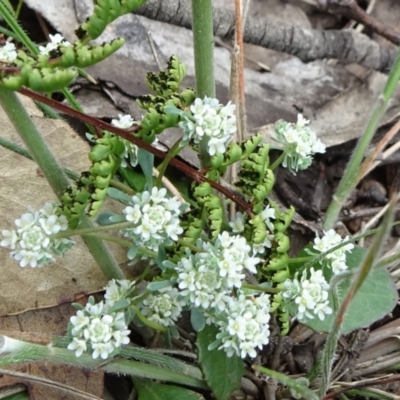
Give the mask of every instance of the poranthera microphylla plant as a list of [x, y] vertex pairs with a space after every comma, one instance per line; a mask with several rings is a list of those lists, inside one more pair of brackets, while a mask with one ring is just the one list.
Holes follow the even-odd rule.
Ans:
[[[179, 337], [177, 326], [183, 312], [190, 311], [193, 328], [200, 333], [207, 324], [216, 327], [217, 333], [208, 347], [209, 351], [225, 352], [228, 357], [255, 358], [260, 350], [269, 343], [271, 314], [275, 314], [282, 335], [287, 334], [293, 319], [305, 323], [315, 320], [323, 320], [335, 311], [330, 297], [331, 281], [348, 269], [347, 258], [354, 246], [331, 229], [316, 237], [300, 261], [289, 257], [290, 242], [287, 234], [294, 212], [293, 208], [283, 210], [269, 198], [275, 182], [274, 170], [280, 164], [294, 174], [309, 167], [315, 154], [325, 152], [325, 147], [309, 126], [309, 121], [299, 114], [296, 122], [276, 122], [273, 148], [281, 154], [271, 162], [270, 147], [258, 134], [241, 143], [233, 141], [237, 123], [234, 103], [223, 104], [217, 99], [205, 96], [200, 99], [192, 88], [180, 89], [187, 68], [173, 55], [165, 70], [157, 74], [148, 72], [146, 80], [151, 92], [136, 100], [145, 113], [139, 121], [128, 115], [120, 115], [111, 121], [114, 127], [131, 130], [131, 136], [121, 137], [107, 130], [86, 134], [93, 146], [88, 154], [92, 166], [64, 191], [59, 203], [48, 203], [38, 210], [29, 210], [15, 220], [15, 227], [2, 230], [1, 246], [9, 248], [10, 254], [21, 267], [44, 268], [58, 256], [68, 257], [68, 251], [74, 244], [72, 235], [101, 233], [103, 240], [105, 230], [119, 231], [119, 239], [111, 238], [127, 248], [127, 257], [132, 265], [140, 261], [146, 268], [139, 280], [111, 279], [105, 289], [104, 299], [96, 303], [92, 296], [85, 305], [76, 304], [77, 312], [69, 321], [66, 347], [78, 358], [89, 354], [93, 359], [107, 359], [123, 354], [123, 348], [130, 343], [130, 331], [143, 324], [164, 333], [169, 337]], [[50, 92], [64, 88], [78, 75], [78, 69], [101, 61], [122, 46], [123, 39], [94, 46], [87, 43], [97, 37], [111, 21], [139, 6], [143, 0], [108, 1], [98, 1], [94, 14], [77, 31], [78, 41], [70, 43], [57, 33], [47, 45], [21, 50], [8, 40], [0, 49], [0, 88], [12, 90], [27, 87], [37, 91]], [[174, 157], [187, 145], [200, 153], [203, 143], [211, 164], [203, 170], [192, 173], [193, 181], [186, 196], [173, 194], [161, 184], [168, 163], [179, 167]], [[157, 148], [157, 135], [170, 127], [180, 127], [183, 136], [164, 157], [156, 172], [150, 145]], [[100, 211], [107, 193], [125, 206], [121, 215]], [[222, 187], [219, 182], [234, 163], [238, 171], [234, 193]], [[90, 230], [81, 228], [83, 215], [97, 218], [97, 226]], [[129, 178], [132, 167], [144, 176], [141, 184]], [[228, 205], [236, 201], [236, 213], [229, 217]], [[119, 179], [119, 189], [111, 188], [111, 182]]]
[[[291, 276], [287, 267], [289, 240], [285, 234], [294, 210], [283, 211], [267, 197], [274, 185], [274, 173], [269, 167], [269, 147], [258, 134], [240, 145], [232, 141], [236, 128], [235, 104], [221, 105], [217, 99], [197, 98], [191, 88], [179, 93], [179, 85], [185, 74], [185, 68], [176, 57], [172, 57], [166, 70], [157, 75], [150, 73], [146, 79], [156, 95], [141, 96], [138, 103], [147, 111], [140, 122], [127, 115], [121, 115], [111, 123], [119, 128], [141, 127], [136, 136], [154, 143], [157, 134], [167, 127], [179, 126], [184, 132], [178, 150], [189, 144], [195, 149], [203, 137], [207, 137], [211, 166], [204, 176], [216, 182], [234, 162], [241, 162], [237, 185], [252, 208], [250, 213], [237, 212], [231, 221], [226, 220], [226, 205], [207, 182], [193, 186], [190, 204], [147, 181], [147, 189], [130, 197], [119, 192], [120, 200], [126, 204], [123, 214], [109, 216], [109, 229], [118, 229], [122, 237], [130, 241], [128, 256], [132, 261], [145, 260], [150, 265], [158, 264], [159, 274], [145, 292], [138, 292], [133, 281], [112, 280], [106, 288], [105, 301], [95, 304], [93, 298], [72, 317], [69, 330], [72, 342], [67, 346], [79, 356], [87, 350], [94, 357], [107, 358], [117, 353], [120, 346], [129, 343], [129, 323], [141, 323], [177, 335], [175, 325], [184, 310], [197, 310], [197, 329], [205, 324], [216, 324], [220, 331], [211, 347], [244, 357], [256, 357], [256, 350], [268, 344], [270, 312], [278, 312], [284, 332], [288, 329], [288, 306], [295, 303], [297, 309], [296, 318], [302, 321], [324, 317], [332, 312], [328, 299], [329, 284], [320, 270], [306, 269]], [[90, 170], [83, 173], [75, 185], [64, 193], [61, 204], [47, 204], [38, 211], [31, 210], [16, 220], [15, 230], [4, 230], [1, 245], [10, 248], [10, 253], [21, 267], [41, 267], [54, 260], [54, 255], [63, 255], [73, 244], [70, 229], [79, 229], [80, 216], [85, 212], [92, 216], [97, 214], [117, 169], [137, 165], [139, 161], [137, 146], [108, 132], [104, 132], [100, 138], [89, 137], [95, 144], [89, 155], [93, 164]], [[308, 126], [309, 121], [299, 114], [297, 123], [280, 122], [276, 126], [276, 141], [282, 145], [283, 164], [294, 173], [309, 166], [315, 153], [324, 152], [325, 148]], [[351, 244], [327, 255], [326, 260], [333, 272], [337, 273], [346, 269], [345, 252], [351, 250]], [[322, 238], [316, 237], [313, 251], [324, 253], [343, 240], [330, 230]], [[247, 288], [246, 277], [250, 273], [274, 288], [276, 293], [272, 298], [269, 290]], [[66, 46], [71, 47], [60, 37], [41, 49], [41, 54]], [[15, 49], [9, 46], [8, 54], [3, 47], [4, 60], [13, 60]]]

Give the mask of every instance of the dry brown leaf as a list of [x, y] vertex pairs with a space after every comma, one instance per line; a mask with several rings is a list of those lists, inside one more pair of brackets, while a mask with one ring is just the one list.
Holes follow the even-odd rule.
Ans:
[[[91, 371], [85, 370], [75, 367], [44, 362], [37, 363], [21, 364], [7, 368], [10, 372], [10, 375], [5, 374], [0, 377], [0, 388], [22, 384], [26, 386], [29, 392], [30, 400], [58, 400], [62, 399], [75, 400], [99, 399], [103, 394], [104, 385], [103, 382], [103, 371]], [[29, 375], [25, 377], [12, 376], [13, 372]], [[87, 393], [89, 396], [82, 395], [81, 392]], [[41, 382], [41, 379], [45, 380], [50, 382]]]
[[[1, 276], [0, 285], [0, 315], [18, 312], [27, 309], [58, 304], [74, 300], [78, 294], [100, 290], [107, 282], [100, 271], [80, 238], [74, 238], [77, 243], [63, 258], [57, 258], [57, 262], [41, 268], [21, 268], [16, 261], [9, 257], [8, 249], [0, 247], [0, 272]], [[1, 180], [0, 203], [1, 229], [14, 229], [14, 220], [30, 208], [37, 209], [43, 206], [45, 202], [57, 200], [49, 185], [38, 169], [34, 162], [3, 148], [0, 148], [0, 176]], [[31, 100], [22, 98], [22, 99], [39, 130], [45, 135], [46, 140], [56, 156], [64, 167], [77, 171], [81, 171], [87, 169], [89, 165], [87, 154], [89, 147], [64, 121], [44, 118]], [[20, 144], [20, 140], [7, 116], [0, 108], [0, 123], [2, 127], [2, 137]], [[121, 249], [118, 256], [120, 263], [126, 260], [126, 253]]]

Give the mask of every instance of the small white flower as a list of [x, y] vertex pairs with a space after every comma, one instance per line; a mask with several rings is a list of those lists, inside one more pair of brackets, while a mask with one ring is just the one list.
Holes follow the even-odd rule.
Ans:
[[135, 281], [123, 280], [116, 280], [114, 279], [109, 281], [108, 285], [103, 288], [107, 291], [104, 296], [106, 304], [105, 305], [109, 308], [113, 306], [117, 301], [127, 298], [128, 293], [132, 291], [135, 286]]
[[62, 215], [57, 215], [58, 208], [53, 203], [46, 203], [42, 209], [25, 213], [19, 218], [15, 220], [16, 230], [9, 231], [5, 230], [1, 232], [5, 239], [0, 242], [0, 246], [8, 247], [12, 250], [10, 254], [15, 260], [19, 261], [21, 267], [29, 266], [34, 267], [41, 266], [54, 260], [53, 255], [63, 255], [74, 243], [70, 238], [57, 239], [51, 236], [68, 229], [66, 217]]
[[99, 357], [99, 356], [103, 359], [107, 359], [110, 354], [114, 351], [114, 349], [113, 345], [109, 342], [104, 343], [100, 342], [98, 343], [93, 343], [92, 345], [93, 351], [92, 358], [95, 359]]
[[282, 292], [282, 295], [288, 305], [292, 302], [297, 305], [297, 311], [296, 318], [300, 321], [308, 319], [312, 319], [317, 315], [319, 319], [323, 320], [326, 314], [332, 313], [332, 309], [329, 307], [328, 292], [330, 287], [323, 275], [321, 270], [316, 271], [312, 267], [309, 272], [309, 278], [307, 278], [307, 271], [304, 270], [300, 279], [299, 278], [297, 273], [293, 279], [287, 279], [284, 283], [285, 291]]
[[237, 212], [234, 217], [229, 224], [232, 228], [232, 231], [235, 233], [239, 233], [244, 231], [244, 214], [240, 212]]
[[121, 230], [125, 237], [129, 237], [139, 246], [144, 246], [153, 251], [157, 251], [159, 245], [163, 244], [167, 246], [178, 240], [178, 236], [184, 231], [180, 226], [179, 216], [181, 203], [177, 197], [169, 198], [165, 188], [159, 189], [154, 187], [151, 192], [146, 191], [137, 195], [132, 197], [131, 202], [123, 211], [126, 216], [126, 220], [132, 222], [132, 228], [128, 228]]
[[348, 240], [348, 237], [342, 239], [340, 235], [336, 233], [333, 229], [330, 230], [324, 233], [324, 237], [320, 238], [317, 232], [313, 248], [314, 249], [322, 253], [329, 252], [329, 253], [325, 255], [325, 259], [335, 275], [347, 270], [346, 259], [346, 252], [350, 252], [355, 246], [351, 243], [344, 245], [334, 251], [328, 252], [333, 248]]
[[204, 99], [196, 98], [190, 109], [193, 118], [187, 118], [179, 123], [179, 125], [183, 131], [182, 145], [187, 144], [191, 139], [195, 144], [199, 144], [202, 138], [207, 136], [208, 140], [208, 149], [210, 156], [219, 153], [224, 153], [228, 144], [232, 140], [234, 132], [236, 132], [236, 126], [235, 105], [228, 103], [225, 107], [216, 99], [205, 97]]
[[85, 328], [83, 332], [85, 339], [90, 339], [92, 343], [101, 342], [105, 342], [109, 341], [112, 335], [111, 326], [113, 319], [110, 315], [105, 315], [101, 318], [95, 318], [91, 320], [89, 326]]
[[88, 302], [85, 307], [85, 309], [89, 315], [95, 317], [99, 317], [103, 314], [104, 304], [102, 301], [96, 304], [92, 304]]
[[311, 131], [308, 125], [309, 121], [305, 119], [301, 114], [298, 114], [296, 124], [285, 122], [280, 122], [275, 125], [275, 140], [282, 144], [285, 155], [282, 165], [290, 170], [294, 175], [299, 169], [303, 170], [307, 168], [311, 165], [312, 159], [311, 157], [317, 153], [325, 153], [325, 145], [318, 139], [313, 131]]
[[118, 331], [114, 331], [112, 335], [114, 340], [115, 340], [115, 344], [114, 342], [115, 347], [120, 347], [121, 345], [125, 345], [130, 343], [130, 337], [129, 339], [130, 330], [116, 330]]
[[16, 48], [14, 44], [10, 42], [6, 42], [3, 46], [0, 46], [0, 61], [7, 63], [10, 63], [14, 62], [17, 57], [17, 55]]
[[143, 301], [141, 311], [150, 321], [153, 321], [165, 326], [174, 325], [176, 320], [180, 317], [182, 310], [182, 301], [178, 297], [178, 292], [176, 288], [164, 288], [147, 296]]
[[123, 210], [124, 214], [126, 214], [126, 220], [134, 223], [138, 223], [141, 217], [142, 217], [142, 213], [138, 204], [135, 204], [134, 207], [128, 206]]
[[73, 340], [67, 347], [69, 350], [75, 351], [75, 353], [76, 357], [80, 357], [87, 349], [87, 345], [85, 340], [74, 337]]
[[90, 319], [89, 318], [82, 310], [78, 310], [75, 316], [72, 316], [70, 319], [71, 324], [74, 326], [72, 330], [72, 334], [75, 335], [89, 324]]
[[269, 314], [270, 308], [269, 296], [265, 294], [254, 295], [250, 298], [240, 293], [236, 299], [232, 297], [228, 303], [225, 313], [220, 313], [214, 318], [214, 322], [220, 327], [220, 331], [217, 335], [217, 340], [223, 341], [219, 349], [224, 349], [229, 357], [235, 354], [243, 358], [249, 357], [253, 358], [257, 356], [256, 348], [260, 349], [269, 342], [269, 328], [268, 323], [270, 318]]
[[11, 250], [14, 250], [16, 246], [17, 242], [19, 238], [15, 230], [12, 231], [4, 230], [2, 232], [3, 237], [5, 237], [5, 239], [1, 241], [0, 245], [3, 247], [10, 247]]
[[33, 268], [37, 267], [38, 265], [38, 260], [40, 260], [40, 256], [42, 256], [36, 251], [32, 251], [23, 249], [18, 252], [15, 253], [14, 258], [18, 261], [20, 261], [20, 265], [21, 267], [25, 267], [28, 265]]
[[40, 54], [44, 55], [48, 55], [51, 51], [55, 50], [61, 45], [66, 47], [71, 45], [62, 35], [57, 33], [57, 34], [53, 35], [49, 35], [50, 42], [45, 45], [47, 46], [39, 46], [39, 50]]
[[[103, 302], [94, 305], [94, 297], [90, 297], [88, 302], [83, 310], [77, 311], [76, 315], [71, 317], [69, 329], [73, 337], [72, 342], [68, 345], [68, 349], [72, 350], [76, 350], [76, 356], [78, 357], [89, 348], [92, 350], [92, 357], [95, 359], [99, 357], [105, 359], [117, 348], [129, 343], [129, 338], [130, 330], [128, 330], [125, 320], [124, 312], [113, 313], [109, 314]], [[122, 282], [117, 286], [123, 291], [129, 291], [134, 283], [123, 280], [121, 281], [112, 281], [109, 287], [114, 287], [115, 282]]]
[[111, 124], [116, 127], [123, 129], [127, 129], [131, 127], [135, 124], [135, 122], [131, 115], [128, 114], [124, 115], [122, 114], [118, 114], [119, 119], [113, 119], [111, 120]]

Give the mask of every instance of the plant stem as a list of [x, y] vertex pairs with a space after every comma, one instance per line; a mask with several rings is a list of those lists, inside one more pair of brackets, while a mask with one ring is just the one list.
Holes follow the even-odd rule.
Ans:
[[184, 147], [180, 147], [181, 139], [178, 139], [170, 149], [162, 163], [158, 166], [157, 170], [159, 171], [159, 174], [156, 181], [156, 185], [157, 187], [161, 187], [162, 179], [169, 164], [170, 160], [176, 156], [183, 148]]
[[[213, 13], [212, 8], [212, 0], [192, 0], [193, 35], [194, 47], [195, 74], [196, 80], [196, 97], [201, 98], [205, 96], [215, 98], [214, 59]], [[200, 161], [203, 168], [207, 168], [210, 164], [210, 157], [208, 153], [208, 141], [204, 136], [199, 145]]]
[[279, 166], [284, 159], [285, 155], [285, 152], [282, 152], [280, 156], [268, 167], [270, 170], [274, 170], [275, 168]]
[[262, 291], [262, 292], [274, 294], [279, 293], [283, 290], [282, 289], [274, 288], [268, 288], [258, 285], [256, 285], [244, 282], [242, 285], [242, 287], [249, 289], [253, 289], [258, 291]]
[[[58, 198], [60, 199], [64, 191], [69, 185], [68, 180], [62, 169], [48, 147], [42, 136], [15, 94], [4, 89], [0, 89], [0, 104], [8, 116], [15, 128], [23, 140], [34, 160], [38, 165]], [[119, 267], [115, 259], [102, 241], [94, 237], [85, 237], [84, 240], [90, 252], [96, 261], [99, 267], [108, 280], [113, 279], [124, 279], [124, 275], [122, 271]], [[81, 224], [82, 228], [93, 228], [92, 224], [86, 216], [83, 216]]]
[[[86, 354], [76, 357], [74, 352], [66, 349], [53, 346], [47, 346], [19, 341], [22, 345], [7, 354], [3, 354], [0, 358], [0, 366], [25, 362], [29, 362], [43, 360], [50, 362], [72, 365], [89, 369], [101, 369], [107, 372], [117, 374], [126, 374], [149, 379], [159, 379], [182, 384], [194, 387], [206, 389], [207, 387], [203, 381], [193, 376], [198, 376], [197, 370], [187, 369], [185, 374], [180, 371], [174, 371], [166, 368], [137, 361], [129, 360], [110, 360], [106, 363], [102, 360], [97, 360]], [[8, 339], [6, 336], [0, 335], [0, 348], [3, 341]], [[145, 352], [140, 348], [140, 353], [141, 359], [145, 359]], [[131, 348], [133, 356], [135, 352], [135, 348]], [[149, 356], [154, 360], [154, 352]], [[171, 365], [174, 361], [175, 360], [171, 360]]]
[[67, 237], [79, 235], [84, 236], [88, 234], [95, 234], [101, 232], [107, 231], [116, 230], [127, 228], [132, 228], [134, 223], [126, 221], [125, 222], [121, 222], [108, 225], [100, 226], [94, 226], [87, 228], [73, 230], [69, 230], [63, 231], [51, 236], [52, 238], [59, 239]]
[[396, 199], [392, 197], [389, 208], [369, 250], [366, 255], [354, 278], [351, 285], [344, 298], [335, 316], [333, 324], [327, 338], [325, 347], [321, 355], [321, 361], [320, 370], [321, 376], [319, 393], [321, 399], [324, 396], [329, 387], [331, 376], [331, 371], [338, 342], [345, 315], [354, 297], [357, 293], [374, 266], [375, 261], [378, 257], [390, 229], [394, 214]]
[[341, 180], [331, 203], [328, 208], [323, 225], [323, 229], [326, 230], [333, 228], [342, 207], [350, 194], [357, 184], [357, 179], [360, 166], [367, 148], [371, 141], [380, 121], [397, 86], [400, 76], [400, 50], [389, 75], [384, 89], [376, 104], [363, 135], [360, 139], [355, 149], [351, 159]]

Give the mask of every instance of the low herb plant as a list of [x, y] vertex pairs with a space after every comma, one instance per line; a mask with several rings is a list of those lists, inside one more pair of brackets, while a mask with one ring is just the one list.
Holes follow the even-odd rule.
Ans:
[[[55, 353], [48, 348], [3, 337], [0, 364], [44, 358], [89, 367], [98, 366], [93, 360], [107, 360], [107, 372], [128, 373], [136, 377], [158, 379], [162, 368], [169, 371], [164, 380], [213, 391], [217, 398], [223, 400], [237, 387], [244, 372], [243, 361], [253, 361], [270, 340], [271, 315], [277, 321], [281, 335], [287, 335], [292, 322], [296, 320], [318, 331], [330, 332], [338, 305], [351, 282], [351, 272], [360, 265], [365, 253], [348, 238], [342, 238], [332, 228], [324, 231], [296, 258], [289, 258], [290, 242], [287, 232], [295, 212], [294, 208], [283, 209], [269, 197], [275, 182], [275, 170], [280, 164], [294, 174], [309, 167], [315, 154], [325, 153], [325, 146], [309, 127], [309, 121], [299, 114], [296, 122], [279, 121], [275, 125], [274, 149], [277, 156], [271, 161], [270, 147], [259, 133], [240, 143], [234, 140], [237, 127], [236, 107], [233, 103], [223, 104], [212, 96], [198, 96], [193, 88], [180, 89], [187, 69], [174, 54], [162, 72], [147, 74], [146, 80], [151, 92], [136, 100], [145, 113], [139, 121], [128, 115], [120, 115], [111, 121], [114, 129], [89, 132], [91, 168], [59, 192], [59, 203], [46, 203], [41, 209], [25, 211], [12, 227], [3, 227], [1, 244], [22, 268], [44, 268], [61, 256], [68, 257], [68, 252], [74, 245], [73, 235], [101, 235], [101, 240], [109, 239], [125, 247], [130, 266], [139, 262], [146, 267], [135, 281], [125, 280], [118, 269], [108, 268], [106, 275], [109, 280], [102, 302], [89, 297], [86, 305], [76, 304], [76, 315], [71, 317], [66, 337], [54, 339]], [[77, 42], [69, 43], [59, 34], [52, 36], [46, 46], [35, 47], [0, 3], [2, 13], [25, 47], [6, 40], [0, 48], [0, 87], [3, 105], [10, 91], [25, 87], [48, 93], [66, 88], [83, 68], [98, 62], [112, 54], [123, 45], [123, 38], [99, 45], [89, 45], [117, 17], [131, 11], [144, 2], [136, 0], [97, 1], [93, 15], [77, 29]], [[179, 336], [179, 322], [183, 312], [189, 312], [192, 326], [197, 333], [198, 360], [203, 373], [195, 368], [186, 373], [191, 380], [185, 381], [180, 372], [188, 366], [169, 357], [129, 346], [131, 330], [139, 326], [146, 326], [165, 334], [167, 344]], [[346, 333], [369, 324], [391, 310], [396, 295], [388, 289], [366, 317], [359, 318], [360, 304], [370, 300], [368, 282], [392, 288], [390, 278], [384, 270], [375, 270], [369, 277], [347, 314], [340, 332]], [[193, 180], [184, 194], [163, 187], [165, 169], [170, 165], [180, 169], [183, 164], [174, 159], [187, 145], [195, 150], [206, 164], [202, 170], [196, 171], [187, 166], [181, 170]], [[181, 128], [182, 137], [166, 154], [157, 150], [157, 136], [172, 126]], [[319, 398], [304, 383], [273, 376], [302, 397]], [[120, 215], [101, 209], [107, 195], [124, 205]], [[238, 172], [235, 181], [229, 186], [221, 184], [234, 165]], [[231, 381], [222, 383], [216, 377], [231, 370]], [[139, 372], [144, 363], [153, 365], [152, 373]], [[122, 356], [132, 363], [125, 371], [120, 362]], [[134, 380], [142, 393], [147, 393], [143, 381]], [[97, 222], [89, 227], [84, 221], [87, 215]], [[189, 396], [189, 390], [175, 387], [177, 396], [184, 389], [184, 396]], [[106, 231], [119, 233], [119, 239], [105, 235]], [[162, 159], [156, 169], [154, 154]], [[118, 189], [112, 186], [113, 179], [119, 182]], [[33, 145], [30, 149], [35, 159], [35, 149]], [[143, 177], [137, 180], [138, 169]]]

